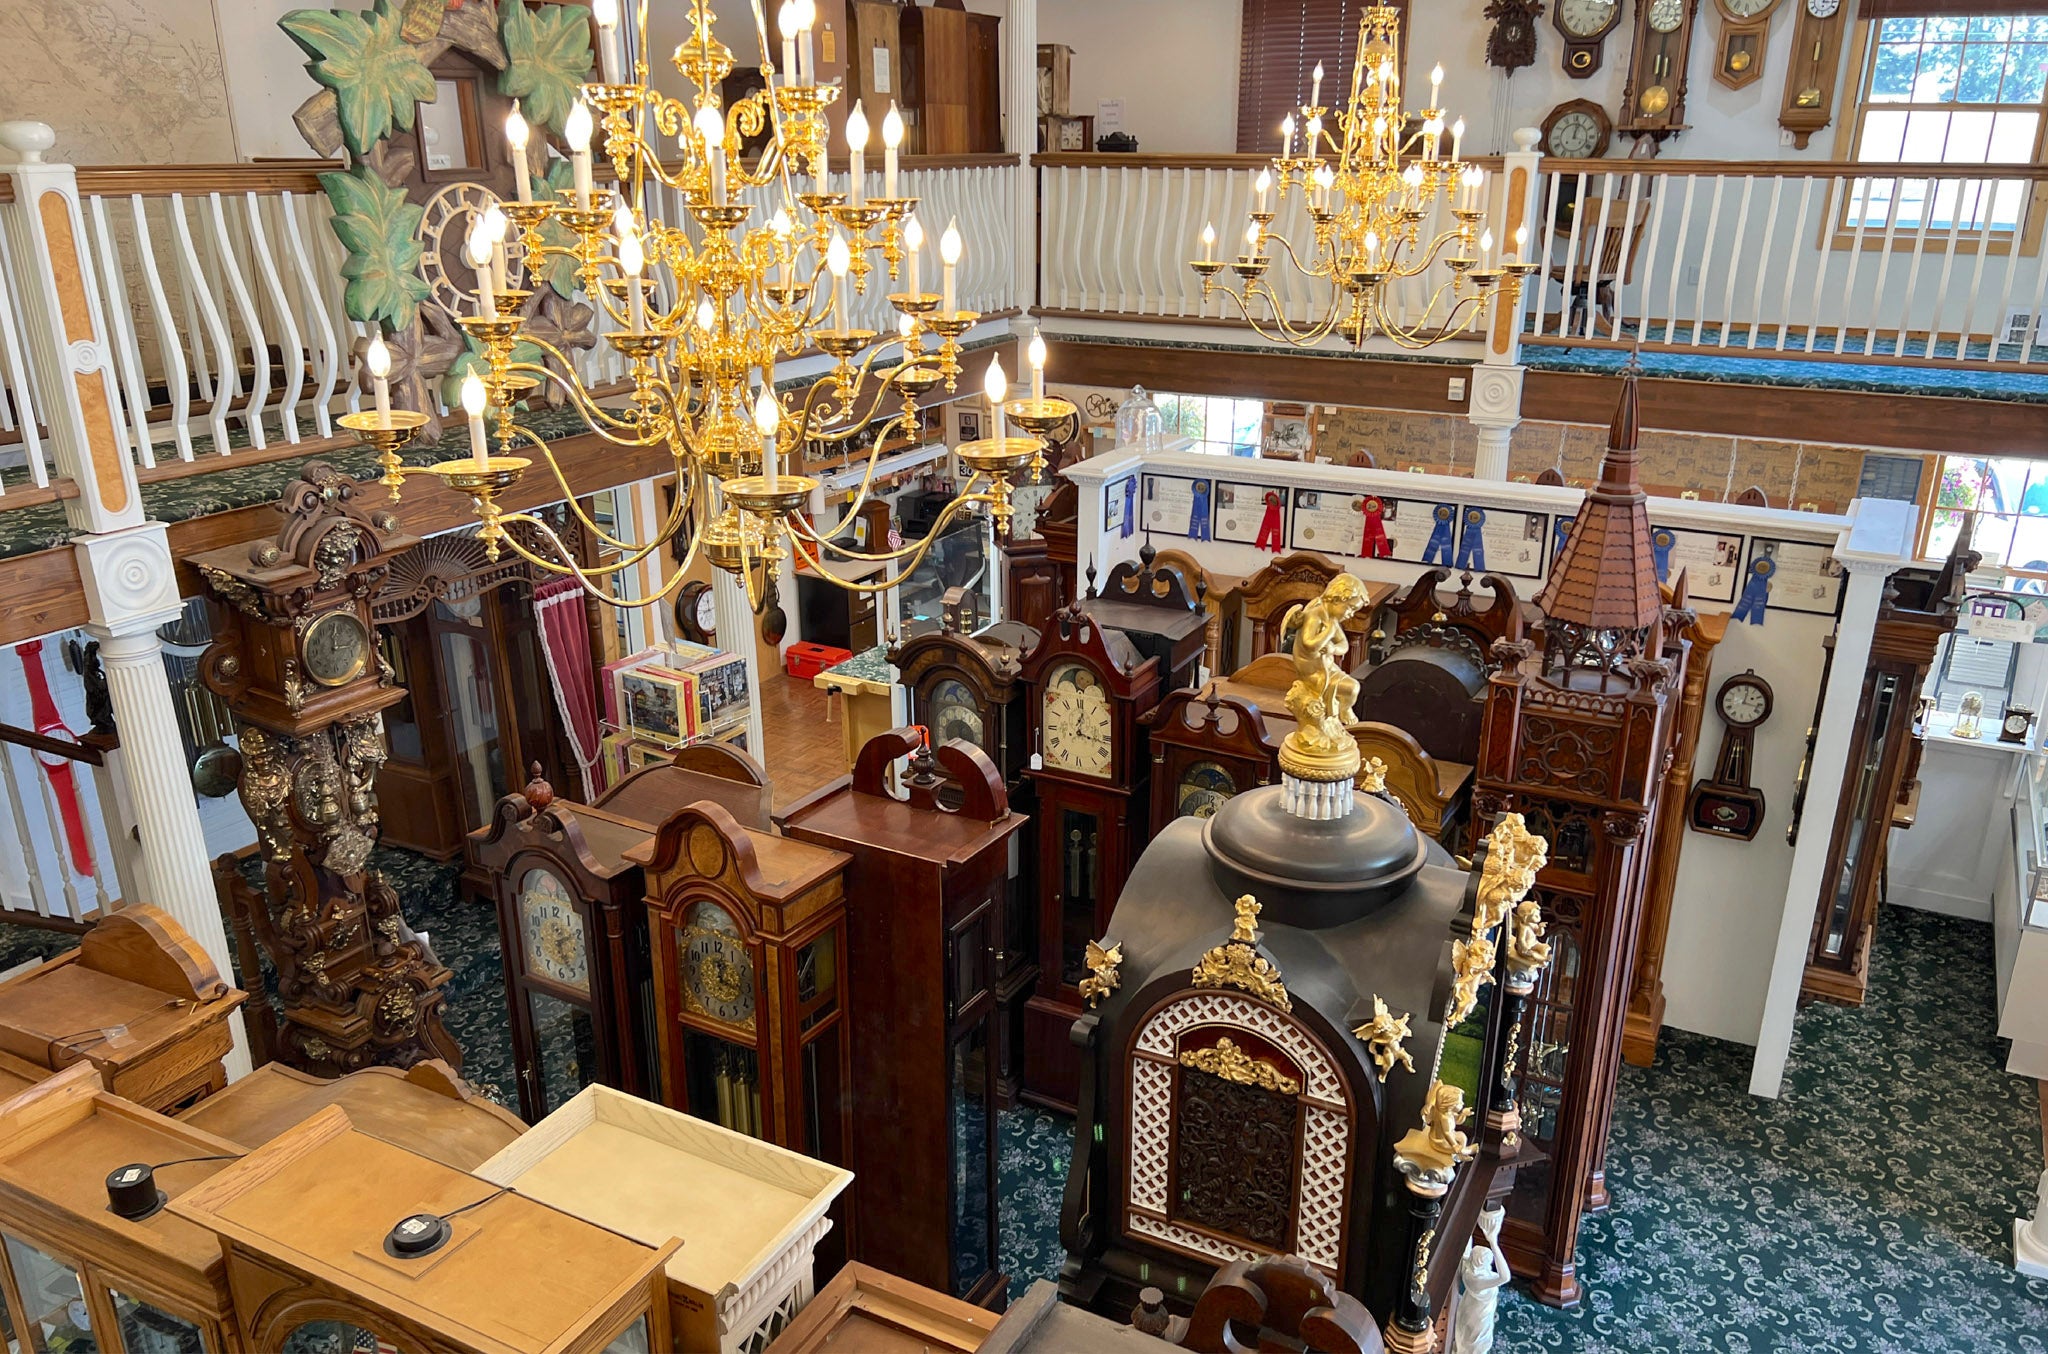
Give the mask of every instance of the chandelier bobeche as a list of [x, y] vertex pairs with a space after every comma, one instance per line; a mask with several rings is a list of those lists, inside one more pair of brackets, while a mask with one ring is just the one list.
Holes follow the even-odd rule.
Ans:
[[[1202, 257], [1192, 263], [1207, 296], [1219, 292], [1233, 300], [1251, 327], [1270, 340], [1306, 348], [1335, 335], [1360, 345], [1377, 333], [1406, 348], [1423, 348], [1474, 329], [1497, 301], [1513, 306], [1534, 263], [1525, 261], [1526, 227], [1518, 227], [1506, 258], [1496, 263], [1492, 233], [1485, 229], [1485, 170], [1463, 159], [1463, 119], [1450, 125], [1450, 155], [1443, 156], [1442, 68], [1433, 69], [1429, 105], [1413, 116], [1402, 109], [1398, 10], [1378, 5], [1364, 10], [1348, 99], [1330, 126], [1331, 109], [1321, 106], [1322, 66], [1315, 69], [1309, 102], [1281, 123], [1282, 152], [1258, 177], [1242, 252], [1229, 264], [1217, 259], [1214, 223], [1202, 229]], [[1268, 274], [1277, 249], [1302, 276], [1329, 284], [1330, 294], [1312, 319], [1291, 322]], [[1271, 228], [1280, 206], [1299, 190], [1315, 237], [1305, 250]], [[1440, 260], [1449, 271], [1417, 313], [1403, 314], [1393, 295], [1396, 285], [1424, 274]], [[1449, 200], [1454, 226], [1424, 240], [1421, 227], [1439, 201]], [[1219, 277], [1227, 266], [1239, 281], [1235, 286]]]
[[[1046, 432], [1074, 414], [1071, 403], [1043, 397], [1042, 345], [1034, 344], [1033, 398], [1010, 400], [1000, 363], [992, 363], [985, 389], [998, 411], [997, 436], [960, 444], [953, 453], [970, 475], [927, 536], [896, 551], [856, 553], [842, 542], [870, 492], [884, 441], [917, 428], [919, 396], [958, 384], [960, 340], [980, 317], [957, 303], [960, 234], [950, 223], [939, 238], [941, 289], [924, 290], [926, 237], [915, 199], [897, 195], [902, 118], [892, 109], [884, 124], [883, 196], [866, 196], [867, 116], [856, 104], [846, 122], [851, 171], [837, 192], [828, 173], [826, 112], [842, 89], [816, 81], [815, 0], [785, 0], [778, 12], [780, 68], [774, 62], [761, 0], [753, 6], [764, 88], [726, 107], [718, 91], [736, 58], [714, 35], [709, 0], [690, 0], [689, 34], [671, 59], [696, 90], [693, 106], [652, 89], [643, 57], [623, 83], [619, 0], [597, 0], [599, 76], [565, 120], [574, 183], [553, 202], [532, 198], [525, 125], [515, 110], [507, 128], [519, 198], [483, 215], [469, 240], [477, 311], [458, 320], [482, 348], [487, 365], [462, 385], [473, 454], [424, 469], [473, 497], [489, 555], [506, 546], [545, 569], [578, 577], [595, 597], [614, 601], [603, 581], [677, 540], [688, 540], [682, 561], [648, 603], [678, 587], [699, 551], [717, 568], [741, 575], [757, 608], [765, 603], [766, 565], [795, 554], [840, 587], [875, 593], [912, 571], [958, 513], [985, 506], [1004, 532], [1018, 475], [1043, 470]], [[592, 432], [623, 446], [665, 446], [673, 455], [679, 490], [667, 517], [647, 541], [619, 540], [582, 512], [545, 438], [519, 419], [514, 406], [545, 382], [558, 387]], [[542, 267], [564, 255], [630, 374], [608, 409], [559, 350], [525, 329], [518, 311]], [[866, 471], [840, 529], [817, 529], [803, 511], [820, 481], [781, 468], [806, 442], [843, 446], [872, 431]], [[586, 531], [621, 553], [611, 564], [581, 567], [540, 517], [501, 509], [497, 498], [535, 465], [542, 459]], [[369, 353], [377, 406], [341, 421], [379, 451], [393, 496], [406, 473], [396, 451], [425, 420], [415, 412], [391, 409], [379, 366], [381, 340]], [[885, 266], [897, 332], [856, 328], [847, 319], [851, 294], [863, 293]], [[814, 350], [836, 359], [831, 369], [788, 405], [776, 391], [776, 363]], [[681, 223], [654, 219], [644, 208], [653, 184], [675, 189], [688, 213]], [[598, 130], [616, 181], [616, 198], [594, 189], [591, 138]], [[856, 583], [833, 573], [833, 562], [895, 564], [898, 572]], [[628, 0], [639, 52], [646, 52], [647, 0]], [[762, 189], [778, 204], [765, 221], [737, 193]], [[522, 522], [551, 549], [536, 554], [507, 528]], [[536, 346], [555, 363], [513, 361], [517, 343]], [[750, 166], [742, 158], [742, 142], [766, 135], [766, 147]], [[490, 450], [484, 415], [495, 410], [498, 451]], [[664, 161], [655, 139], [679, 150]]]

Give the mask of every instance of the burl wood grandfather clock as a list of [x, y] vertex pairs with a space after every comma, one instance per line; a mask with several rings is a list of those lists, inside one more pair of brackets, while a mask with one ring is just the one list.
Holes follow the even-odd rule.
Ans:
[[1667, 755], [1673, 747], [1688, 654], [1682, 615], [1668, 609], [1659, 590], [1643, 492], [1637, 481], [1636, 367], [1629, 365], [1599, 482], [1589, 492], [1536, 606], [1543, 615], [1539, 642], [1501, 640], [1494, 651], [1508, 660], [1490, 679], [1474, 794], [1475, 834], [1483, 835], [1503, 812], [1518, 812], [1550, 848], [1532, 896], [1540, 899], [1554, 959], [1527, 998], [1519, 1042], [1525, 1053], [1513, 1076], [1517, 1111], [1500, 1126], [1505, 1157], [1526, 1140], [1544, 1155], [1515, 1171], [1503, 1241], [1514, 1269], [1547, 1304], [1572, 1305], [1580, 1296], [1574, 1255], [1582, 1214], [1605, 1205], [1604, 1159], [1650, 851], [1649, 829], [1659, 812]]
[[335, 1076], [376, 1062], [404, 1066], [435, 1056], [459, 1067], [462, 1053], [443, 1024], [441, 1010], [450, 973], [406, 924], [396, 892], [368, 864], [379, 830], [375, 779], [387, 752], [378, 715], [406, 695], [378, 654], [370, 603], [394, 556], [415, 544], [388, 511], [365, 508], [356, 482], [322, 462], [312, 462], [285, 490], [278, 506], [285, 519], [275, 536], [207, 552], [192, 560], [218, 601], [214, 641], [202, 657], [202, 680], [230, 706], [240, 735], [240, 797], [256, 829], [264, 861], [266, 906], [257, 910], [254, 929], [276, 968], [283, 1012], [277, 1056], [308, 1071]]
[[1038, 762], [1026, 771], [1038, 788], [1038, 989], [1025, 1005], [1025, 1098], [1072, 1113], [1080, 1073], [1079, 1056], [1067, 1035], [1083, 1007], [1078, 985], [1086, 976], [1086, 943], [1101, 936], [1134, 861], [1148, 810], [1149, 769], [1142, 718], [1159, 700], [1162, 672], [1158, 658], [1142, 658], [1129, 638], [1090, 619], [1077, 605], [1061, 610], [1048, 626], [1022, 669], [1029, 692], [1029, 734]]

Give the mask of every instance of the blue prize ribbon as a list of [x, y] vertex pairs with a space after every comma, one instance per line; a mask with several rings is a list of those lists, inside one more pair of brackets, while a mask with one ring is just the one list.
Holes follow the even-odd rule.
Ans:
[[1751, 563], [1750, 574], [1731, 619], [1737, 622], [1746, 621], [1750, 624], [1760, 626], [1764, 624], [1769, 595], [1770, 578], [1775, 573], [1775, 564], [1769, 557], [1759, 557]]
[[1668, 529], [1660, 528], [1653, 531], [1651, 537], [1656, 575], [1661, 584], [1669, 581], [1670, 554], [1675, 544], [1675, 535]]
[[1210, 486], [1207, 480], [1196, 480], [1192, 492], [1192, 504], [1188, 535], [1191, 540], [1212, 540], [1210, 526]]
[[1456, 568], [1482, 570], [1486, 568], [1483, 528], [1487, 517], [1484, 510], [1477, 507], [1467, 507], [1464, 512], [1464, 528], [1460, 540]]
[[1133, 534], [1135, 523], [1135, 503], [1137, 484], [1136, 477], [1125, 480], [1124, 499], [1124, 511], [1121, 527], [1121, 537], [1128, 538]]
[[1449, 568], [1453, 562], [1453, 531], [1456, 515], [1452, 505], [1440, 504], [1433, 509], [1434, 526], [1420, 562], [1427, 564], [1440, 564]]
[[1553, 560], [1562, 552], [1569, 539], [1570, 531], [1576, 519], [1560, 514], [1553, 519]]

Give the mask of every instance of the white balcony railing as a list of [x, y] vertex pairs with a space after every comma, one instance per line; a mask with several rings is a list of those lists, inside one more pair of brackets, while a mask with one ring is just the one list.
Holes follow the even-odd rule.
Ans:
[[1528, 304], [1528, 330], [1534, 341], [1641, 341], [1648, 347], [1832, 360], [1929, 362], [2004, 368], [2048, 366], [2048, 335], [2041, 323], [2048, 286], [2040, 239], [2048, 170], [2026, 167], [1895, 166], [1592, 161], [1545, 163], [1541, 252], [1550, 265]]

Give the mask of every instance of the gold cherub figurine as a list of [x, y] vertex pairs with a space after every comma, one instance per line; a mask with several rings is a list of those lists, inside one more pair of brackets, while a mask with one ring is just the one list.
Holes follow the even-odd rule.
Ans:
[[1284, 741], [1280, 759], [1283, 771], [1313, 781], [1349, 780], [1357, 774], [1361, 758], [1348, 727], [1355, 720], [1354, 705], [1360, 687], [1342, 665], [1349, 646], [1343, 625], [1362, 608], [1367, 598], [1363, 582], [1349, 574], [1338, 574], [1315, 600], [1291, 607], [1282, 620], [1282, 634], [1292, 634], [1292, 654], [1297, 678], [1287, 692], [1286, 704], [1298, 727]]
[[1407, 1133], [1395, 1146], [1397, 1158], [1426, 1172], [1445, 1173], [1476, 1154], [1477, 1150], [1459, 1128], [1471, 1116], [1471, 1110], [1464, 1105], [1463, 1091], [1455, 1086], [1438, 1082], [1432, 1084], [1425, 1101], [1422, 1126]]
[[1394, 1016], [1382, 998], [1374, 994], [1374, 1015], [1370, 1021], [1355, 1028], [1353, 1034], [1367, 1045], [1383, 1081], [1397, 1061], [1410, 1073], [1414, 1070], [1412, 1058], [1402, 1045], [1411, 1032], [1409, 1015]]

